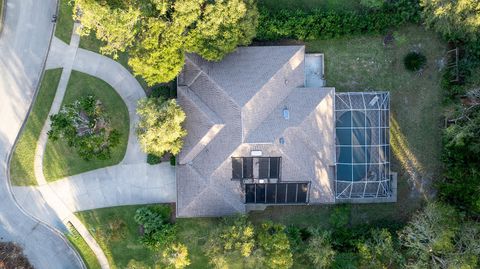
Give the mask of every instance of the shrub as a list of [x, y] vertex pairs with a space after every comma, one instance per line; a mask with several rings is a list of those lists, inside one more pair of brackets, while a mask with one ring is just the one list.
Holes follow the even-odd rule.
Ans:
[[161, 163], [161, 157], [158, 156], [153, 154], [148, 154], [147, 157], [147, 163], [151, 165], [153, 165]]
[[90, 160], [94, 158], [102, 160], [111, 158], [111, 149], [120, 143], [120, 134], [117, 130], [110, 128], [110, 120], [104, 109], [103, 104], [92, 95], [88, 95], [62, 107], [59, 113], [50, 116], [51, 122], [51, 129], [48, 133], [49, 140], [56, 141], [60, 138], [64, 139], [70, 147], [75, 148], [80, 157], [86, 160]]
[[188, 250], [186, 246], [182, 244], [178, 243], [179, 244], [173, 244], [169, 246], [163, 251], [162, 256], [164, 263], [168, 266], [165, 268], [180, 269], [184, 268], [190, 265], [190, 261], [188, 257]]
[[417, 71], [422, 69], [425, 65], [427, 60], [425, 56], [422, 54], [415, 52], [410, 52], [405, 56], [404, 61], [404, 65], [406, 69], [413, 72], [413, 71]]
[[395, 248], [392, 236], [387, 229], [383, 229], [379, 230], [375, 229], [370, 232], [370, 236], [362, 242], [358, 243], [358, 251], [360, 255], [360, 263], [362, 268], [395, 268], [395, 264], [399, 263], [401, 256]]
[[328, 232], [314, 231], [311, 237], [308, 241], [307, 249], [306, 249], [305, 253], [312, 265], [319, 269], [326, 268], [330, 268], [333, 261], [334, 261], [336, 253], [333, 249], [330, 240], [330, 235]]
[[324, 39], [348, 35], [352, 35], [368, 33], [380, 33], [392, 27], [399, 26], [408, 22], [419, 22], [420, 17], [418, 4], [417, 0], [387, 1], [381, 8], [362, 12], [340, 12], [317, 10], [312, 11], [290, 10], [283, 10], [275, 12], [265, 9], [260, 9], [260, 16], [256, 39], [261, 40], [296, 39], [305, 40]]
[[371, 9], [378, 9], [382, 7], [385, 1], [383, 0], [360, 0], [360, 4], [365, 7]]
[[171, 166], [176, 166], [176, 159], [175, 155], [171, 155], [173, 156], [170, 156], [170, 162]]
[[286, 268], [290, 268], [293, 264], [293, 255], [291, 251], [290, 244], [286, 233], [285, 232], [285, 226], [279, 224], [275, 224], [271, 222], [267, 222], [262, 224], [259, 232], [257, 238], [258, 245], [264, 254], [265, 258], [263, 266], [265, 268], [279, 269]]
[[170, 208], [166, 206], [149, 206], [137, 209], [134, 218], [135, 222], [142, 226], [143, 230], [143, 234], [140, 240], [144, 245], [152, 249], [158, 249], [162, 247], [170, 245], [175, 240], [176, 236], [176, 226], [169, 222], [170, 212]]

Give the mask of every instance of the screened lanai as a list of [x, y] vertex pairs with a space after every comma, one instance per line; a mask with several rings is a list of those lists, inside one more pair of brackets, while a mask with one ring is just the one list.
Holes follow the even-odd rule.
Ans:
[[336, 154], [335, 187], [336, 199], [389, 197], [391, 193], [389, 126], [389, 113], [390, 105], [388, 92], [349, 92], [335, 94], [335, 112]]

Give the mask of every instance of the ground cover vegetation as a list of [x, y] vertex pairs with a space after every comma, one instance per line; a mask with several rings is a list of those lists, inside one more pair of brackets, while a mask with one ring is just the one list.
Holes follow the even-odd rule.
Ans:
[[101, 268], [100, 264], [97, 259], [97, 258], [90, 247], [88, 245], [83, 238], [73, 226], [69, 222], [68, 229], [68, 233], [66, 233], [66, 236], [69, 241], [75, 248], [78, 252], [79, 253], [88, 269], [97, 269]]
[[36, 185], [36, 180], [34, 172], [34, 160], [37, 141], [44, 124], [48, 117], [49, 110], [53, 101], [55, 95], [62, 71], [62, 69], [53, 69], [45, 71], [35, 100], [30, 113], [13, 152], [10, 167], [10, 178], [13, 185], [21, 186], [26, 185]]
[[[127, 146], [129, 131], [129, 116], [127, 108], [122, 99], [114, 89], [104, 81], [89, 75], [76, 71], [72, 71], [62, 103], [63, 108], [70, 106], [70, 110], [77, 111], [68, 116], [66, 109], [59, 119], [54, 119], [53, 123], [58, 125], [54, 125], [52, 136], [67, 134], [67, 139], [49, 139], [46, 146], [43, 165], [46, 179], [50, 181], [92, 170], [117, 164], [123, 159]], [[84, 104], [86, 108], [82, 108]]]
[[151, 86], [158, 83], [172, 81], [180, 71], [183, 65], [185, 53], [194, 52], [209, 60], [220, 60], [223, 56], [232, 51], [239, 45], [247, 45], [255, 35], [258, 14], [254, 0], [206, 1], [202, 0], [190, 1], [162, 1], [140, 0], [108, 1], [100, 2], [92, 0], [75, 0], [75, 9], [82, 10], [74, 17], [80, 20], [83, 26], [82, 35], [89, 35], [92, 31], [99, 40], [106, 43], [99, 49], [102, 53], [112, 55], [116, 58], [119, 52], [129, 51], [130, 58], [127, 62], [132, 68], [135, 75], [140, 75]]

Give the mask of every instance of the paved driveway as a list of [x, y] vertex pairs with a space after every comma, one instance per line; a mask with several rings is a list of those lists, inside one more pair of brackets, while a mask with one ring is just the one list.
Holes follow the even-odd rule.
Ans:
[[[76, 254], [59, 234], [28, 216], [18, 208], [10, 193], [6, 172], [8, 156], [31, 102], [35, 89], [40, 77], [43, 61], [48, 50], [49, 40], [53, 26], [50, 19], [56, 8], [56, 0], [7, 0], [6, 17], [3, 31], [0, 35], [0, 169], [0, 241], [15, 241], [24, 247], [25, 252], [32, 264], [38, 269], [47, 268], [51, 269], [58, 268], [82, 268], [82, 264]], [[33, 199], [31, 203], [41, 202]]]

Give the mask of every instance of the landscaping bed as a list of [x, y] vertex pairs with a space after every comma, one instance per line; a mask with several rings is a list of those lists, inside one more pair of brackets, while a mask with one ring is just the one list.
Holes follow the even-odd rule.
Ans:
[[97, 159], [86, 160], [80, 157], [74, 149], [68, 146], [66, 142], [61, 139], [54, 141], [48, 140], [43, 161], [45, 178], [49, 181], [53, 181], [64, 177], [81, 173], [117, 164], [122, 161], [126, 151], [129, 133], [129, 116], [127, 108], [123, 100], [113, 88], [105, 82], [92, 76], [76, 71], [72, 71], [65, 95], [62, 105], [69, 104], [83, 97], [90, 95], [94, 95], [103, 105], [106, 114], [111, 116], [110, 127], [120, 132], [120, 144], [111, 149], [111, 158], [105, 160]]
[[45, 70], [45, 72], [38, 93], [24, 128], [20, 136], [13, 153], [10, 166], [10, 177], [12, 185], [20, 186], [33, 185], [37, 184], [34, 172], [34, 159], [37, 142], [44, 124], [47, 119], [49, 111], [55, 95], [62, 71], [62, 69]]

